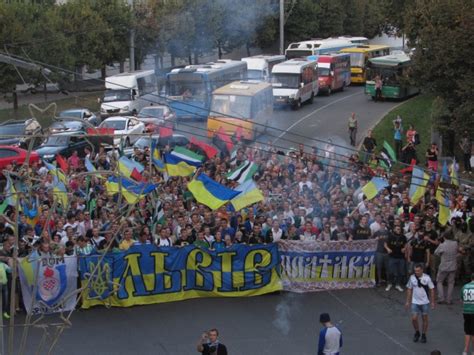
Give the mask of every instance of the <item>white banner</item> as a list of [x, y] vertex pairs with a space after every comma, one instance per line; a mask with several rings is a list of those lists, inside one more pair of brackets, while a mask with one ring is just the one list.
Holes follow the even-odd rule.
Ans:
[[45, 314], [72, 310], [76, 307], [77, 291], [77, 258], [74, 256], [56, 257], [31, 257], [19, 259], [19, 273], [24, 304], [26, 309], [29, 314]]

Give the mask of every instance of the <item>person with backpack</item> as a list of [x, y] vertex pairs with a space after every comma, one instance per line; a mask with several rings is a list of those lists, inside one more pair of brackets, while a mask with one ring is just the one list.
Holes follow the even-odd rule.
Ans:
[[422, 319], [421, 343], [426, 343], [427, 339], [426, 335], [428, 328], [428, 314], [431, 303], [431, 309], [435, 309], [435, 296], [434, 285], [429, 275], [423, 273], [423, 264], [417, 264], [414, 269], [414, 273], [410, 277], [407, 284], [407, 294], [405, 308], [407, 309], [411, 306], [411, 319], [415, 332], [413, 339], [414, 343], [420, 340], [419, 316], [421, 313]]

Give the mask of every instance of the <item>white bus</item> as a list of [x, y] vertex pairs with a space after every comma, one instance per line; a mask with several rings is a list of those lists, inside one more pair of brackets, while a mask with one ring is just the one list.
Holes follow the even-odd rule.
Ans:
[[257, 55], [250, 57], [242, 58], [241, 60], [247, 63], [247, 78], [250, 80], [260, 80], [270, 82], [271, 73], [273, 66], [282, 62], [286, 60], [285, 55]]
[[159, 103], [157, 83], [156, 76], [154, 70], [143, 70], [130, 73], [123, 73], [112, 76], [106, 78], [105, 84], [106, 90], [102, 100], [100, 112], [102, 118], [120, 115], [132, 115], [136, 113], [142, 108], [151, 104], [149, 103]]
[[317, 60], [317, 56], [323, 54], [327, 54], [332, 52], [336, 52], [342, 49], [357, 46], [348, 40], [338, 39], [326, 39], [324, 40], [312, 40], [300, 42], [291, 43], [288, 47], [285, 52], [287, 59], [300, 58], [308, 58], [313, 60]]
[[272, 79], [274, 102], [276, 104], [287, 104], [296, 110], [300, 108], [303, 102], [308, 101], [312, 103], [315, 97], [318, 93], [318, 84], [317, 61], [306, 59], [292, 59], [273, 66], [272, 72]]
[[[338, 39], [347, 40], [354, 44], [359, 45], [368, 45], [369, 43], [369, 42], [368, 38], [360, 36], [340, 36], [336, 38]], [[328, 38], [328, 40], [332, 40], [334, 38]]]

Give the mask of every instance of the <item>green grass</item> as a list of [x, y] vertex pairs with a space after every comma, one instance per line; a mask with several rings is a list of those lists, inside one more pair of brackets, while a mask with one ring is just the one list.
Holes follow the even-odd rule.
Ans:
[[[98, 112], [100, 108], [100, 104], [97, 102], [97, 98], [102, 96], [102, 92], [92, 92], [79, 96], [76, 94], [71, 93], [69, 97], [63, 99], [53, 100], [49, 100], [46, 102], [36, 103], [35, 105], [40, 108], [43, 109], [47, 108], [49, 104], [55, 102], [57, 106], [56, 115], [61, 111], [73, 108], [88, 108], [94, 112]], [[0, 123], [10, 119], [24, 119], [32, 117], [27, 104], [19, 106], [17, 111], [13, 110], [13, 108], [4, 109], [0, 109]], [[48, 126], [52, 119], [53, 112], [52, 108], [43, 114], [34, 109], [34, 115], [42, 126]], [[41, 93], [36, 95], [42, 95]]]
[[408, 100], [387, 114], [377, 125], [373, 130], [373, 135], [377, 142], [378, 146], [381, 150], [384, 139], [394, 148], [394, 142], [393, 137], [394, 133], [393, 128], [393, 121], [399, 114], [402, 119], [402, 123], [404, 131], [403, 136], [403, 145], [406, 141], [405, 134], [410, 124], [412, 124], [420, 136], [421, 143], [416, 146], [418, 159], [422, 162], [424, 162], [425, 153], [431, 143], [432, 107], [434, 99], [432, 96], [426, 95], [419, 95]]

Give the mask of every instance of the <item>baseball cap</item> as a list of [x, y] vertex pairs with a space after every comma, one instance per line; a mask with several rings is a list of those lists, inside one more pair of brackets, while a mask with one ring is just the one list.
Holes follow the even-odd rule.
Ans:
[[328, 313], [324, 313], [320, 314], [320, 321], [321, 323], [325, 323], [330, 322], [330, 317]]

